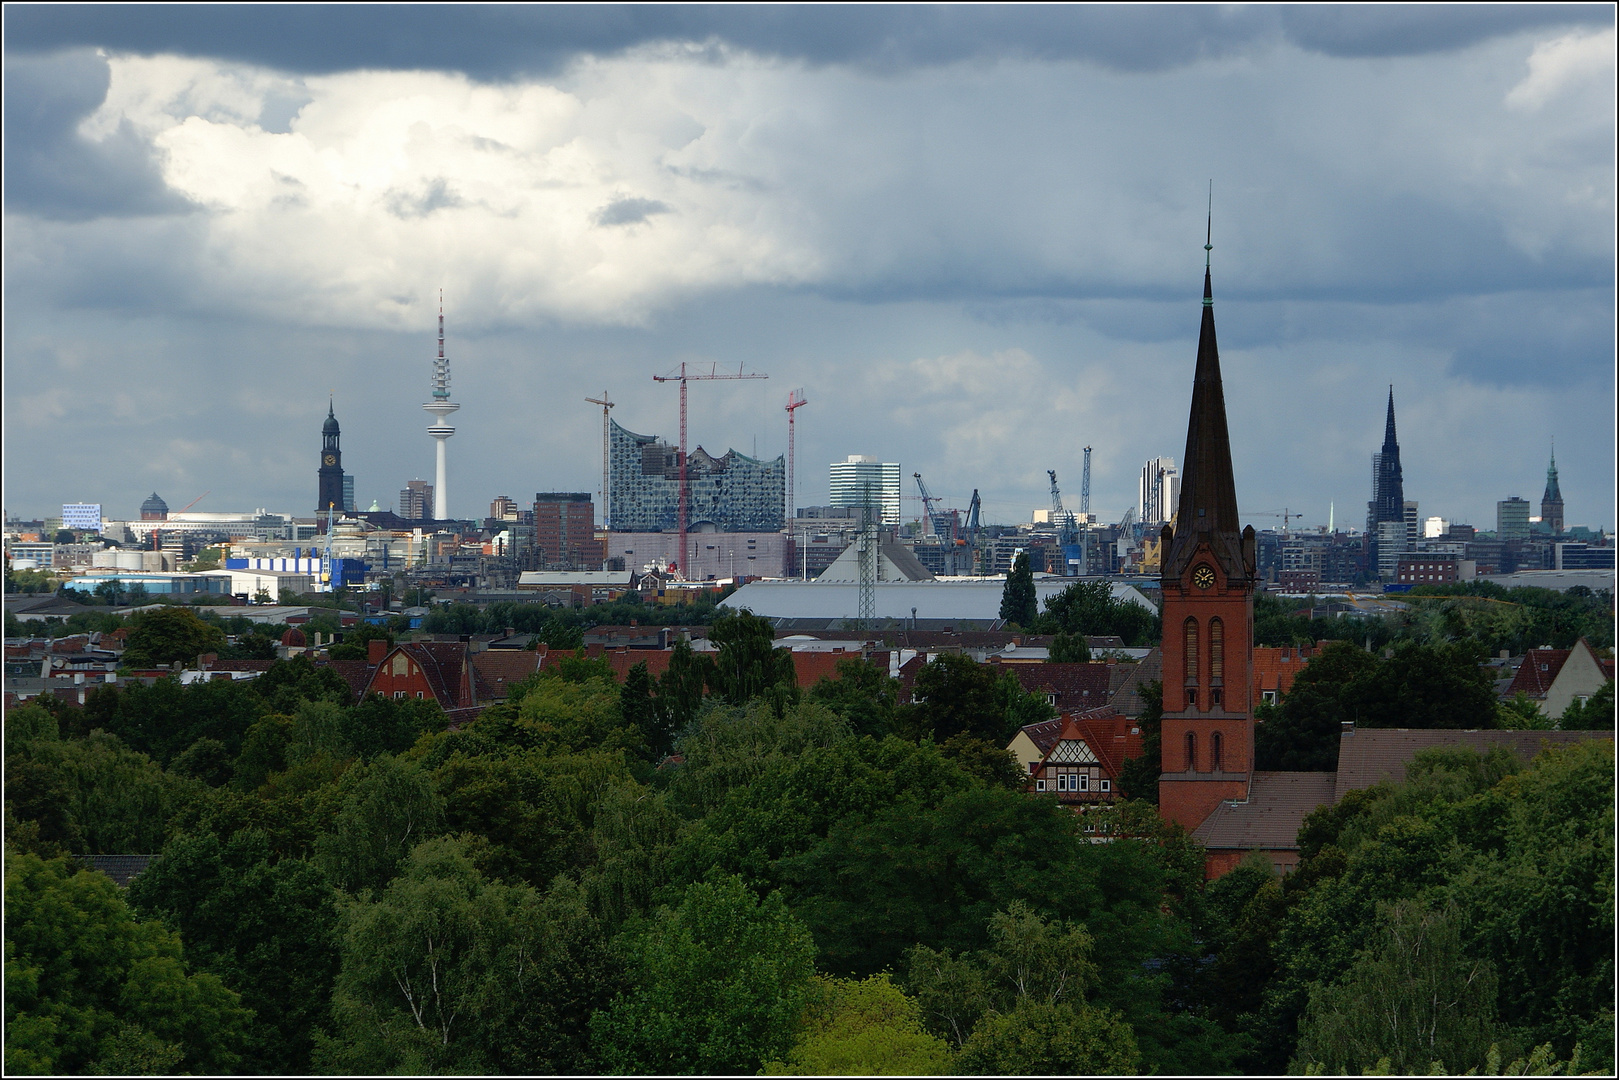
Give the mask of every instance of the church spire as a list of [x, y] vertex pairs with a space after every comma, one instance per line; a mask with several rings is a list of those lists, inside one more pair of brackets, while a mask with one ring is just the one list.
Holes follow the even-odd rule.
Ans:
[[1212, 239], [1212, 213], [1205, 245], [1206, 261], [1202, 316], [1176, 524], [1161, 565], [1164, 580], [1180, 577], [1200, 544], [1207, 544], [1229, 578], [1244, 579], [1252, 576], [1243, 553], [1242, 528], [1239, 519], [1213, 311], [1211, 265]]
[[1389, 390], [1383, 451], [1385, 454], [1398, 451], [1394, 404], [1392, 390], [1392, 384], [1390, 384]]

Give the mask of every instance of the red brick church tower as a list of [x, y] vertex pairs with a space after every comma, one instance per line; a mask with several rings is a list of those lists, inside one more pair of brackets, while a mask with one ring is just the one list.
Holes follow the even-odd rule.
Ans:
[[1203, 311], [1176, 521], [1163, 529], [1161, 573], [1163, 632], [1162, 772], [1159, 785], [1161, 815], [1195, 830], [1223, 800], [1246, 800], [1253, 767], [1254, 727], [1251, 702], [1256, 557], [1254, 531], [1239, 522], [1213, 314], [1211, 275], [1206, 257]]

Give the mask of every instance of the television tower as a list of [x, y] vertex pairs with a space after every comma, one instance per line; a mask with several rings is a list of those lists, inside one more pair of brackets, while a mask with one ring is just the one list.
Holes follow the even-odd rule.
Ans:
[[446, 423], [446, 418], [460, 406], [450, 401], [450, 380], [449, 365], [444, 352], [444, 321], [441, 289], [438, 322], [438, 354], [434, 363], [431, 387], [432, 400], [422, 406], [433, 416], [427, 432], [436, 442], [436, 468], [434, 494], [434, 519], [448, 520], [446, 442], [455, 432], [454, 428]]

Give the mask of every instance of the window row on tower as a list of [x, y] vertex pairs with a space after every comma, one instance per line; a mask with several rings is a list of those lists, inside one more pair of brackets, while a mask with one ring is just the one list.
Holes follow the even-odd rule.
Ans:
[[1208, 621], [1208, 648], [1207, 681], [1202, 676], [1200, 629], [1197, 618], [1188, 617], [1183, 624], [1183, 638], [1185, 665], [1185, 690], [1188, 705], [1194, 708], [1200, 707], [1201, 689], [1208, 689], [1206, 700], [1209, 705], [1218, 705], [1222, 703], [1224, 672], [1224, 633], [1223, 620], [1217, 616]]

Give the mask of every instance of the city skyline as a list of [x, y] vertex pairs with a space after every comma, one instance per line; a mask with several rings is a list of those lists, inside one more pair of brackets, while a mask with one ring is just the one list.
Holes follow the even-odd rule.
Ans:
[[812, 404], [797, 415], [798, 506], [826, 503], [826, 465], [860, 452], [919, 471], [946, 507], [982, 490], [987, 521], [1018, 522], [1046, 503], [1046, 469], [1077, 493], [1081, 446], [1094, 445], [1092, 510], [1106, 522], [1136, 503], [1142, 461], [1179, 455], [1208, 178], [1214, 177], [1214, 257], [1239, 500], [1246, 522], [1353, 522], [1394, 382], [1406, 492], [1428, 514], [1492, 529], [1496, 501], [1540, 496], [1553, 435], [1568, 524], [1613, 529], [1613, 11], [1608, 7], [1459, 9], [1110, 9], [735, 10], [490, 9], [466, 17], [438, 52], [430, 9], [405, 9], [381, 55], [364, 38], [382, 16], [343, 8], [323, 35], [297, 34], [299, 8], [267, 30], [251, 9], [213, 9], [184, 23], [160, 9], [7, 9], [6, 509], [28, 517], [80, 500], [128, 517], [153, 489], [176, 507], [211, 489], [205, 509], [304, 508], [314, 493], [319, 405], [334, 395], [357, 505], [388, 504], [407, 479], [434, 475], [418, 404], [433, 355], [436, 293], [444, 287], [462, 423], [450, 485], [463, 512], [536, 490], [595, 490], [601, 469], [596, 410], [582, 400], [607, 386], [626, 428], [673, 437], [676, 394], [651, 380], [681, 360], [746, 362], [771, 380], [693, 389], [691, 443], [783, 453], [785, 388], [804, 385]]

